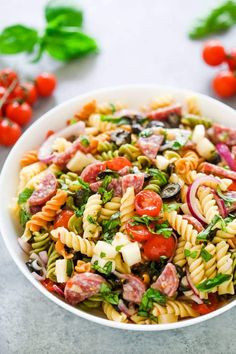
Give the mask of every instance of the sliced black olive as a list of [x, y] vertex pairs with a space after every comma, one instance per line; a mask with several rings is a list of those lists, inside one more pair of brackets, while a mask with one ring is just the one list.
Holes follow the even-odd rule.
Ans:
[[168, 118], [167, 121], [169, 124], [171, 128], [178, 128], [180, 124], [180, 120], [181, 120], [180, 116], [179, 116], [175, 114], [171, 114]]
[[123, 130], [124, 129], [119, 129], [111, 133], [110, 138], [111, 138], [111, 142], [114, 142], [118, 147], [128, 143], [131, 143], [131, 133]]
[[177, 183], [169, 183], [169, 184], [165, 186], [161, 193], [161, 197], [164, 199], [167, 199], [172, 198], [177, 195], [180, 191], [180, 187], [181, 188], [179, 184]]
[[170, 176], [173, 172], [174, 174], [175, 168], [175, 164], [174, 163], [170, 163], [167, 168], [167, 172]]
[[132, 125], [132, 131], [134, 134], [138, 134], [141, 133], [144, 128], [140, 125], [140, 124], [136, 123]]
[[219, 154], [218, 153], [214, 153], [212, 157], [211, 155], [211, 158], [207, 160], [211, 163], [214, 164], [219, 164], [217, 163], [221, 162], [221, 158]]
[[110, 177], [118, 178], [119, 176], [119, 174], [117, 172], [107, 169], [106, 170], [99, 172], [98, 177], [98, 179], [103, 179], [107, 176], [112, 176]]
[[165, 127], [165, 123], [161, 121], [155, 120], [150, 121], [147, 125], [147, 128], [158, 127]]
[[75, 206], [79, 207], [84, 204], [85, 204], [87, 200], [90, 195], [90, 192], [89, 191], [84, 189], [81, 189], [77, 191], [74, 197], [74, 202]]
[[35, 272], [35, 270], [32, 266], [32, 263], [29, 261], [25, 263], [27, 267], [30, 272]]

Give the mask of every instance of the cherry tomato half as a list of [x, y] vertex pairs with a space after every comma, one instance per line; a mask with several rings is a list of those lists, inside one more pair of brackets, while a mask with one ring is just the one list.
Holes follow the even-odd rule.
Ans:
[[107, 161], [106, 166], [107, 164], [107, 168], [116, 171], [118, 171], [127, 166], [129, 167], [133, 165], [131, 163], [127, 158], [123, 157], [117, 157], [109, 161]]
[[18, 77], [17, 73], [13, 70], [9, 68], [6, 68], [0, 71], [0, 85], [4, 86], [5, 87], [9, 87], [14, 80], [18, 81]]
[[32, 116], [32, 110], [29, 104], [25, 102], [24, 103], [20, 103], [17, 101], [13, 101], [15, 102], [9, 103], [6, 107], [6, 114], [8, 118], [22, 126], [26, 124], [31, 120]]
[[206, 42], [203, 49], [202, 56], [204, 60], [208, 65], [212, 66], [216, 66], [222, 64], [226, 57], [226, 54], [223, 46], [219, 41], [215, 40], [210, 40]]
[[54, 284], [54, 283], [53, 281], [49, 279], [44, 279], [46, 280], [42, 280], [41, 283], [48, 291], [53, 292], [54, 292], [54, 286], [53, 288]]
[[68, 210], [64, 210], [60, 212], [56, 218], [55, 222], [54, 223], [54, 228], [60, 227], [64, 227], [66, 228], [68, 227], [68, 223], [72, 215], [73, 217], [74, 213], [75, 212]]
[[206, 303], [200, 304], [195, 304], [195, 302], [192, 306], [193, 309], [201, 315], [204, 315], [214, 311], [219, 307], [219, 302], [216, 294], [212, 293], [209, 293], [208, 296], [209, 302], [207, 305]]
[[22, 133], [20, 126], [18, 124], [7, 119], [4, 119], [0, 120], [0, 144], [6, 146], [10, 146], [15, 144], [15, 143], [21, 135]]
[[38, 97], [37, 92], [37, 91], [34, 84], [30, 82], [26, 82], [16, 86], [16, 87], [13, 92], [15, 98], [17, 99], [21, 99], [31, 105], [32, 105], [36, 102]]
[[164, 236], [160, 235], [157, 234], [149, 239], [143, 246], [144, 254], [149, 260], [158, 261], [159, 261], [161, 256], [164, 256], [169, 258], [173, 255], [174, 249], [175, 251], [176, 242], [173, 236], [168, 237], [170, 238], [165, 238]]
[[236, 191], [236, 181], [231, 181], [233, 182], [229, 185], [228, 190], [231, 191]]
[[233, 96], [236, 92], [236, 79], [232, 71], [223, 71], [219, 73], [218, 73], [212, 82], [212, 86], [215, 92], [218, 96], [225, 97], [229, 97]]
[[150, 239], [153, 235], [147, 228], [145, 225], [131, 225], [131, 223], [127, 223], [126, 226], [126, 230], [133, 240], [141, 243]]
[[38, 92], [40, 96], [46, 97], [51, 96], [56, 86], [56, 82], [57, 83], [55, 75], [48, 73], [44, 72], [38, 76], [37, 77], [35, 81], [36, 87]]
[[160, 196], [156, 193], [152, 191], [147, 190], [143, 190], [136, 195], [135, 200], [135, 204], [136, 212], [140, 215], [145, 215], [152, 216], [154, 217], [159, 215], [162, 205], [162, 200]]

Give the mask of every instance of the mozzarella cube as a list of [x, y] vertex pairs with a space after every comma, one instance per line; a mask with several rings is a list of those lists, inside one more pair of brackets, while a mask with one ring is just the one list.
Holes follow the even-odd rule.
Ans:
[[197, 125], [196, 125], [193, 131], [192, 136], [192, 141], [197, 144], [197, 143], [201, 143], [200, 142], [205, 136], [205, 127], [201, 124]]
[[131, 242], [129, 236], [121, 232], [118, 232], [114, 237], [114, 238], [112, 242], [112, 246], [116, 249], [116, 247], [119, 247], [120, 248], [130, 243]]
[[215, 151], [215, 146], [211, 143], [209, 139], [205, 138], [202, 139], [197, 143], [196, 148], [197, 151], [200, 156], [205, 158], [207, 159], [211, 157]]
[[103, 268], [108, 264], [106, 263], [111, 262], [112, 266], [112, 272], [115, 271], [115, 265], [116, 265], [114, 260], [102, 258], [97, 255], [93, 255], [92, 260], [91, 258], [91, 262], [93, 265], [96, 261], [98, 265], [98, 266], [102, 268]]
[[55, 266], [56, 264], [55, 271], [55, 272], [57, 280], [58, 283], [62, 283], [66, 282], [69, 278], [67, 274], [67, 260], [65, 259], [60, 259], [56, 261]]
[[126, 245], [127, 246], [122, 247], [121, 251], [124, 262], [131, 266], [141, 261], [141, 254], [138, 242], [132, 242]]
[[156, 160], [156, 167], [161, 170], [166, 170], [166, 169], [168, 166], [170, 162], [170, 161], [163, 156], [161, 155], [157, 155]]
[[85, 154], [79, 151], [77, 151], [75, 155], [71, 158], [66, 167], [71, 171], [74, 172], [81, 172], [83, 168], [84, 168], [90, 164], [96, 162], [97, 160], [90, 154]]
[[106, 242], [102, 241], [98, 241], [93, 250], [94, 254], [95, 254], [101, 257], [101, 255], [103, 255], [102, 258], [110, 258], [112, 259], [116, 257], [117, 251], [116, 251], [114, 246]]

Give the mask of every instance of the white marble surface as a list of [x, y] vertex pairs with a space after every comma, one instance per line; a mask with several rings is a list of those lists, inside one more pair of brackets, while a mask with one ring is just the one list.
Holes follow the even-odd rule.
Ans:
[[[53, 106], [75, 95], [97, 88], [114, 85], [133, 83], [155, 83], [187, 88], [211, 95], [210, 80], [216, 70], [205, 66], [200, 57], [201, 40], [194, 42], [189, 40], [186, 33], [194, 18], [205, 12], [219, 1], [207, 0], [203, 1], [185, 0], [92, 0], [80, 2], [86, 11], [86, 28], [99, 39], [101, 50], [99, 55], [70, 63], [64, 66], [45, 58], [38, 66], [31, 65], [23, 58], [0, 58], [0, 68], [11, 64], [29, 77], [42, 70], [54, 70], [58, 78], [59, 85], [54, 97], [37, 104], [34, 118], [36, 119]], [[0, 238], [0, 354], [77, 353], [83, 354], [98, 353], [147, 353], [151, 352], [168, 353], [236, 353], [235, 324], [236, 308], [219, 317], [196, 326], [173, 331], [156, 333], [126, 332], [102, 327], [76, 317], [58, 307], [42, 296], [23, 276], [17, 269]], [[24, 22], [30, 25], [41, 26], [43, 22], [42, 13], [43, 0], [0, 0], [0, 26], [18, 22]], [[229, 46], [235, 45], [236, 27], [221, 38]], [[9, 151], [0, 147], [0, 169]], [[228, 103], [236, 107], [236, 100], [229, 100]]]

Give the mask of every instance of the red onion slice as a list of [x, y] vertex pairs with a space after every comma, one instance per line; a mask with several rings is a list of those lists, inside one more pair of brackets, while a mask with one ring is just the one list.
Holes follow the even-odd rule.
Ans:
[[55, 283], [53, 286], [54, 291], [60, 296], [64, 297], [64, 293]]
[[123, 300], [120, 299], [118, 305], [119, 310], [125, 314], [129, 317], [135, 314], [136, 311], [134, 307], [132, 308], [128, 308], [123, 301]]
[[73, 135], [77, 136], [85, 131], [85, 123], [81, 121], [80, 122], [70, 125], [63, 129], [53, 134], [47, 139], [45, 141], [40, 148], [38, 154], [38, 159], [43, 162], [47, 163], [51, 162], [54, 156], [54, 153], [52, 153], [52, 146], [56, 138], [61, 137], [67, 138]]
[[44, 264], [45, 266], [47, 264], [48, 260], [48, 256], [46, 251], [41, 251], [40, 253], [39, 251], [39, 256], [42, 261]]
[[195, 295], [199, 297], [199, 292], [193, 283], [189, 272], [187, 268], [186, 271], [186, 276], [188, 283]]
[[20, 246], [25, 253], [29, 254], [30, 250], [31, 252], [31, 247], [29, 243], [25, 241], [20, 237], [18, 238], [18, 242]]
[[187, 196], [187, 202], [189, 209], [191, 213], [196, 219], [202, 223], [207, 223], [207, 222], [206, 218], [202, 215], [198, 208], [196, 201], [196, 194], [198, 189], [200, 185], [203, 185], [207, 183], [208, 182], [215, 182], [218, 186], [219, 182], [215, 177], [209, 176], [203, 176], [198, 178], [188, 187]]
[[191, 296], [191, 299], [198, 304], [203, 304], [203, 300], [198, 297], [198, 296], [194, 294], [194, 295]]
[[40, 275], [35, 272], [33, 272], [31, 273], [36, 280], [40, 281], [45, 280], [46, 276], [45, 278], [45, 275]]
[[217, 143], [219, 144], [216, 144], [216, 148], [221, 157], [225, 160], [229, 167], [234, 171], [236, 171], [236, 163], [232, 156], [229, 147], [225, 144], [221, 143]]
[[223, 199], [219, 197], [215, 191], [216, 190], [211, 190], [212, 194], [213, 192], [214, 198], [215, 200], [219, 209], [220, 214], [224, 219], [228, 214], [228, 213], [225, 203]]

